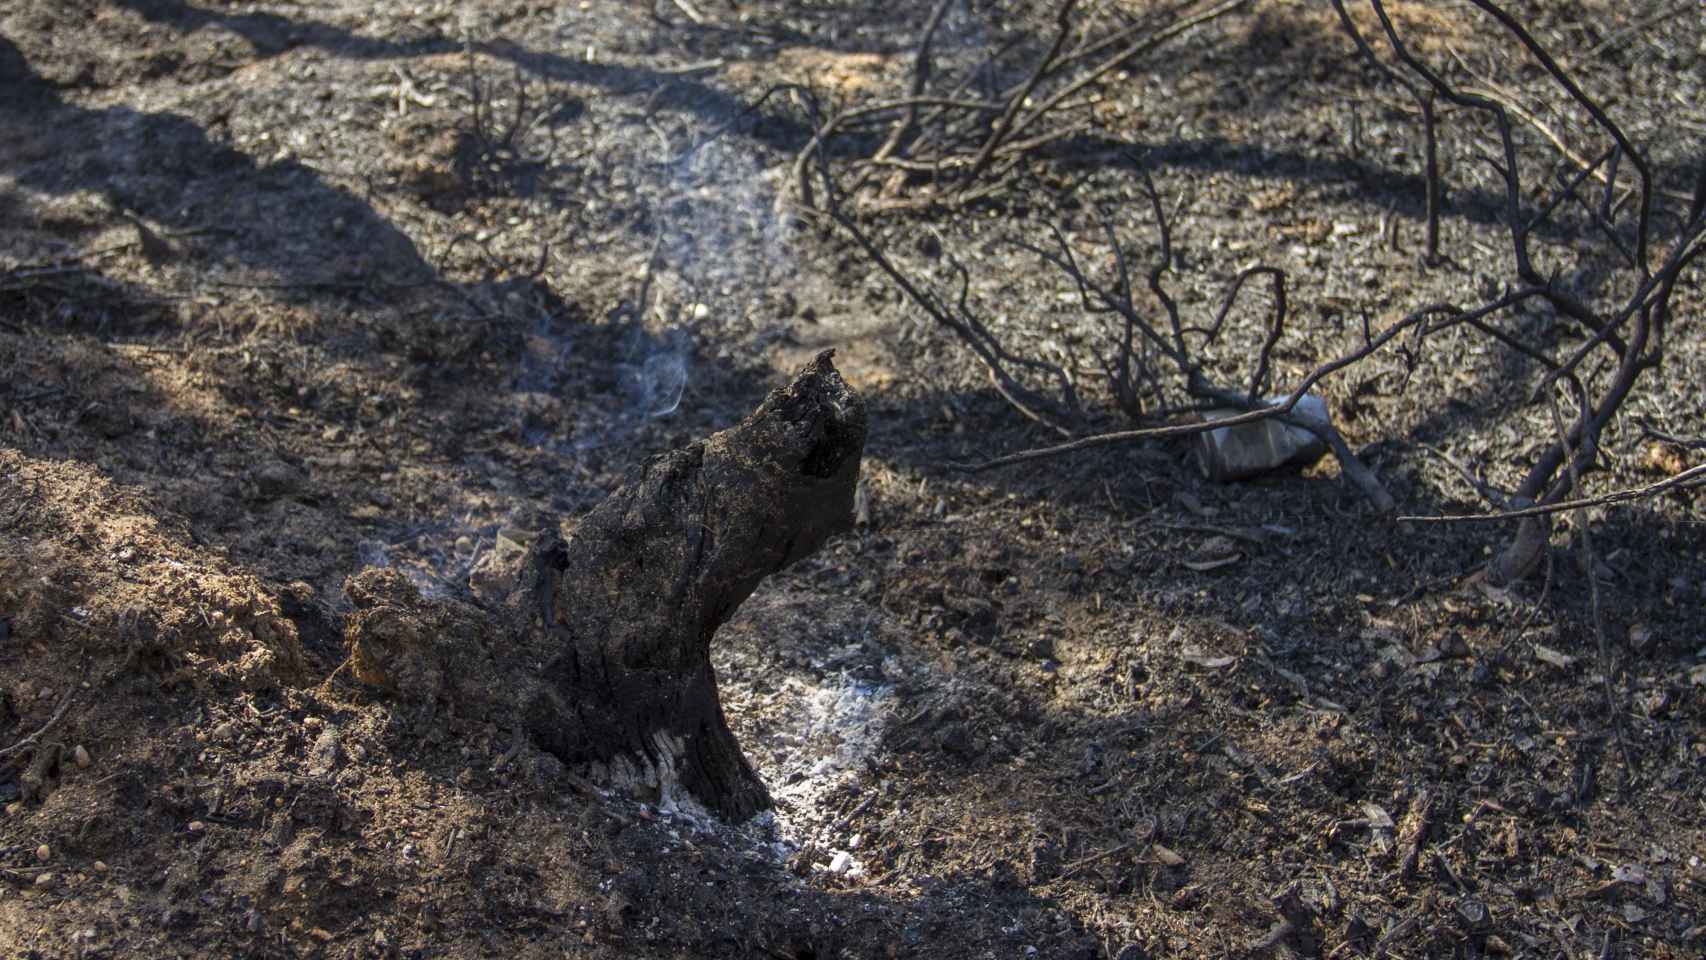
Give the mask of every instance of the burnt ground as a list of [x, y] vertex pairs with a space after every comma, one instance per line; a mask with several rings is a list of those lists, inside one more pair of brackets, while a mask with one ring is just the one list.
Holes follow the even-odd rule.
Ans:
[[[1186, 444], [1125, 445], [982, 474], [953, 466], [1060, 439], [1004, 403], [960, 344], [909, 306], [846, 237], [788, 206], [792, 160], [811, 132], [800, 98], [756, 102], [772, 83], [794, 80], [842, 104], [900, 91], [926, 6], [699, 2], [702, 25], [668, 4], [33, 0], [0, 9], [0, 935], [16, 957], [688, 957], [1698, 956], [1706, 939], [1706, 584], [1698, 488], [1561, 517], [1543, 571], [1504, 590], [1475, 576], [1504, 526], [1400, 522], [1374, 512], [1331, 463], [1226, 486], [1204, 481]], [[1192, 316], [1213, 310], [1229, 275], [1259, 260], [1288, 270], [1293, 316], [1274, 371], [1281, 386], [1357, 342], [1358, 323], [1494, 289], [1511, 274], [1481, 128], [1447, 112], [1444, 265], [1420, 264], [1419, 138], [1413, 102], [1354, 57], [1325, 3], [1262, 0], [1108, 76], [1093, 110], [1096, 134], [1040, 149], [1010, 186], [971, 208], [866, 213], [863, 223], [906, 271], [945, 282], [949, 256], [968, 265], [972, 303], [1012, 348], [1072, 365], [1085, 386], [1079, 433], [1121, 426], [1093, 362], [1108, 336], [1057, 271], [1012, 244], [1056, 225], [1105, 266], [1099, 214], [1141, 259], [1155, 256], [1155, 223], [1133, 187], [1139, 155], [1174, 216], [1174, 293]], [[728, 718], [777, 799], [775, 814], [733, 827], [605, 788], [456, 705], [396, 702], [343, 672], [344, 579], [371, 565], [403, 570], [425, 594], [497, 613], [528, 537], [583, 514], [644, 458], [733, 423], [824, 345], [871, 407], [860, 525], [758, 592], [718, 636], [715, 653]], [[1323, 381], [1332, 416], [1410, 516], [1488, 509], [1438, 450], [1510, 488], [1552, 430], [1525, 359], [1462, 330], [1425, 344], [1412, 367], [1386, 353]], [[1650, 154], [1671, 234], [1706, 125], [1706, 20], [1697, 3], [1517, 5]], [[1614, 425], [1588, 493], [1645, 485], [1701, 462], [1701, 452], [1651, 438], [1705, 434], [1706, 337], [1698, 270], [1679, 294], [1666, 360]], [[1392, 4], [1422, 53], [1506, 89], [1584, 156], [1597, 150], [1532, 65], [1462, 4]], [[1043, 5], [997, 2], [949, 15], [944, 58], [1047, 37]], [[1619, 283], [1592, 231], [1564, 215], [1538, 239], [1548, 269], [1609, 296]], [[1259, 309], [1240, 307], [1214, 370], [1239, 371], [1263, 333]], [[1526, 122], [1516, 135], [1543, 175], [1563, 162]]]

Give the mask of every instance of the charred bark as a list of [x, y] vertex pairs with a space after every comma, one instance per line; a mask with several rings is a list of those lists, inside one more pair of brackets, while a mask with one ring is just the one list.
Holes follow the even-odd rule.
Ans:
[[769, 795], [726, 725], [708, 652], [714, 635], [763, 578], [810, 554], [830, 536], [848, 528], [866, 431], [864, 404], [838, 376], [826, 351], [739, 425], [648, 462], [579, 524], [568, 541], [549, 533], [533, 546], [523, 573], [545, 642], [555, 651], [524, 705], [523, 722], [538, 746], [567, 763], [603, 767], [607, 776], [655, 785], [665, 801], [678, 789], [725, 817], [743, 817], [770, 806]]

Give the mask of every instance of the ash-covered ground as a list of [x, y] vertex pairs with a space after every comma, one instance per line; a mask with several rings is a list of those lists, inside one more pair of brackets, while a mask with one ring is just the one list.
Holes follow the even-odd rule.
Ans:
[[[814, 130], [804, 88], [827, 110], [903, 93], [930, 6], [845, 3], [33, 0], [0, 8], [0, 947], [29, 957], [747, 957], [1698, 956], [1706, 936], [1704, 530], [1697, 487], [1558, 517], [1543, 571], [1503, 589], [1475, 577], [1507, 526], [1398, 523], [1340, 478], [1333, 461], [1228, 485], [1204, 480], [1189, 441], [1128, 444], [977, 474], [956, 467], [1062, 439], [1003, 399], [964, 344], [912, 306], [846, 233], [796, 205], [794, 163]], [[1137, 163], [1161, 192], [1176, 254], [1167, 285], [1187, 316], [1206, 322], [1236, 272], [1261, 263], [1285, 269], [1292, 314], [1272, 372], [1281, 387], [1361, 341], [1361, 323], [1496, 292], [1512, 270], [1486, 128], [1445, 110], [1443, 264], [1422, 264], [1421, 138], [1415, 101], [1356, 57], [1328, 3], [1258, 0], [1108, 74], [1083, 109], [1095, 135], [1037, 148], [1005, 188], [962, 208], [865, 209], [858, 222], [909, 277], [948, 291], [965, 265], [968, 304], [1009, 350], [1070, 369], [1086, 401], [1075, 434], [1125, 426], [1098, 364], [1115, 335], [1060, 271], [1021, 246], [1060, 233], [1103, 277], [1113, 264], [1104, 222], [1145, 271], [1160, 242]], [[815, 556], [765, 583], [718, 634], [713, 654], [728, 720], [777, 801], [774, 812], [737, 826], [608, 789], [456, 706], [399, 703], [344, 671], [345, 579], [371, 565], [402, 570], [424, 594], [498, 616], [527, 543], [550, 523], [566, 530], [647, 457], [728, 426], [824, 346], [871, 408], [858, 523]], [[1464, 328], [1408, 354], [1386, 351], [1319, 384], [1335, 423], [1409, 516], [1487, 511], [1465, 471], [1508, 489], [1554, 431], [1531, 362]], [[1673, 233], [1706, 129], [1706, 16], [1697, 3], [1511, 3], [1511, 8], [1648, 152]], [[1514, 133], [1539, 185], [1599, 149], [1544, 75], [1468, 4], [1389, 3], [1397, 25], [1431, 63], [1525, 107]], [[1654, 484], [1701, 463], [1700, 449], [1653, 439], [1706, 434], [1706, 337], [1697, 267], [1677, 291], [1664, 359], [1613, 424], [1587, 494]], [[936, 38], [945, 69], [1003, 49], [1014, 72], [1053, 35], [1049, 4], [955, 4]], [[1608, 299], [1631, 281], [1578, 210], [1537, 239], [1548, 271]], [[1235, 310], [1208, 371], [1237, 379], [1267, 333], [1259, 290]], [[1159, 11], [1160, 4], [1080, 4], [1093, 30]]]

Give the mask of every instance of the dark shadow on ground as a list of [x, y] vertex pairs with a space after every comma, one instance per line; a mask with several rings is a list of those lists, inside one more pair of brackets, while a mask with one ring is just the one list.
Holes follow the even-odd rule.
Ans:
[[[19, 109], [6, 111], [6, 148], [0, 152], [0, 169], [12, 174], [20, 186], [56, 196], [86, 190], [103, 198], [116, 220], [130, 214], [173, 229], [194, 230], [241, 238], [221, 248], [245, 268], [283, 287], [355, 290], [428, 284], [435, 276], [410, 239], [351, 192], [324, 183], [317, 172], [292, 160], [268, 164], [215, 140], [198, 124], [181, 116], [122, 107], [89, 110], [63, 101], [54, 87], [39, 77], [12, 43], [0, 37], [0, 80]], [[243, 199], [238, 207], [211, 207], [203, 197], [213, 181], [238, 181]], [[315, 211], [307, 220], [323, 230], [311, 236], [280, 229], [277, 221], [300, 222], [302, 197]], [[78, 130], [93, 148], [68, 157], [56, 151], [68, 129]], [[334, 251], [344, 256], [327, 256], [327, 236], [336, 237]]]
[[[1376, 514], [1361, 495], [1342, 480], [1284, 470], [1251, 481], [1221, 484], [1203, 479], [1191, 440], [1113, 446], [986, 472], [966, 473], [954, 467], [1059, 440], [1013, 411], [993, 389], [891, 403], [874, 396], [869, 458], [962, 496], [964, 508], [1000, 514], [1007, 499], [1016, 522], [1030, 513], [1057, 518], [1058, 530], [988, 532], [957, 529], [952, 539], [1006, 542], [1010, 552], [1027, 539], [1039, 553], [1013, 567], [1051, 570], [1075, 597], [1141, 595], [1283, 634], [1299, 629], [1324, 640], [1319, 613], [1364, 593], [1394, 604], [1456, 587], [1482, 566], [1486, 546], [1499, 544], [1514, 531], [1507, 525], [1402, 524]], [[1675, 544], [1639, 559], [1640, 573], [1616, 574], [1605, 586], [1607, 601], [1627, 610], [1674, 610], [1690, 589], [1685, 582], [1694, 552], [1706, 547], [1706, 530], [1638, 506], [1617, 512], [1595, 539], [1601, 556], [1622, 550], [1629, 563], [1642, 544]], [[1489, 510], [1460, 485], [1441, 490], [1417, 477], [1415, 439], [1438, 439], [1420, 435], [1379, 440], [1360, 451], [1399, 502], [1398, 514], [1439, 515]], [[1558, 581], [1543, 602], [1581, 626], [1589, 613], [1574, 544], [1565, 538], [1553, 549]], [[1488, 429], [1506, 398], [1496, 385], [1484, 384], [1474, 396], [1485, 401], [1424, 422], [1428, 431]], [[1229, 529], [1238, 562], [1200, 572], [1181, 562], [1179, 543], [1208, 541]], [[1104, 529], [1130, 524], [1124, 543], [1076, 541], [1075, 528]], [[979, 592], [1000, 608], [1000, 591], [971, 582], [961, 589]], [[1534, 602], [1544, 599], [1538, 578], [1517, 590]], [[1147, 538], [1175, 544], [1153, 552], [1135, 548]], [[951, 496], [942, 509], [953, 515], [956, 501]], [[910, 524], [933, 522], [915, 517], [897, 519]], [[1526, 369], [1514, 358], [1505, 369]], [[1009, 652], [1024, 653], [1021, 640]]]
[[[274, 274], [285, 285], [332, 288], [430, 283], [437, 277], [418, 249], [364, 199], [322, 181], [315, 171], [293, 160], [267, 164], [222, 143], [192, 121], [173, 114], [144, 112], [127, 107], [87, 110], [67, 104], [53, 85], [38, 77], [11, 42], [0, 39], [0, 74], [33, 124], [56, 128], [81, 125], [100, 149], [68, 159], [42, 157], [22, 129], [10, 151], [0, 154], [0, 168], [13, 168], [21, 185], [51, 193], [88, 189], [104, 195], [117, 210], [188, 230], [214, 225], [242, 233], [242, 242], [224, 245], [244, 265]], [[1051, 153], [1067, 165], [1124, 168], [1138, 155], [1146, 163], [1207, 173], [1231, 171], [1287, 180], [1334, 184], [1369, 203], [1420, 219], [1423, 184], [1419, 175], [1394, 171], [1367, 161], [1237, 143], [1214, 137], [1145, 143], [1082, 137], [1055, 145]], [[589, 63], [503, 41], [473, 43], [476, 52], [508, 60], [546, 79], [586, 83], [622, 93], [652, 89], [659, 97], [651, 106], [690, 111], [712, 127], [734, 122], [737, 132], [782, 152], [795, 153], [811, 138], [811, 124], [796, 112], [770, 105], [757, 110], [715, 86], [659, 71]], [[188, 33], [214, 22], [245, 35], [261, 57], [306, 44], [355, 59], [408, 58], [470, 49], [442, 35], [396, 40], [362, 37], [338, 27], [263, 13], [217, 13], [166, 0], [134, 5], [147, 18]], [[328, 236], [282, 236], [264, 226], [274, 215], [269, 193], [301, 195], [306, 185], [315, 198], [320, 223], [340, 225], [328, 238], [348, 254], [331, 264], [314, 262], [309, 252], [326, 244]], [[1479, 186], [1449, 190], [1446, 214], [1485, 224], [1503, 222], [1503, 197]], [[236, 179], [248, 185], [239, 209], [207, 209], [183, 183]], [[1661, 180], [1679, 180], [1684, 171], [1664, 169]]]

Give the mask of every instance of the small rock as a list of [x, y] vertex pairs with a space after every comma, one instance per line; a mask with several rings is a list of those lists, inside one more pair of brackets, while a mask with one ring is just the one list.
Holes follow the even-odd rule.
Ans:
[[35, 854], [38, 861], [45, 863], [51, 859], [51, 848], [46, 844], [41, 844], [36, 849]]
[[8, 817], [17, 816], [23, 812], [24, 806], [23, 801], [16, 801], [6, 805], [5, 812]]
[[298, 491], [303, 485], [306, 478], [299, 469], [285, 462], [274, 460], [255, 467], [250, 475], [257, 493], [264, 498], [275, 498], [288, 496]]
[[183, 907], [173, 907], [162, 912], [160, 916], [160, 924], [167, 929], [183, 930], [195, 927], [199, 919], [195, 912]]
[[851, 855], [845, 851], [838, 851], [831, 860], [829, 867], [829, 872], [839, 875], [847, 873], [852, 865], [853, 859]]
[[204, 832], [206, 828], [205, 823], [199, 820], [192, 820], [187, 826], [188, 831], [193, 834], [198, 834]]
[[1233, 655], [1225, 655], [1217, 654], [1193, 644], [1188, 644], [1181, 648], [1179, 656], [1187, 662], [1208, 669], [1220, 669], [1235, 664], [1238, 658]]
[[52, 872], [46, 871], [36, 876], [34, 883], [36, 887], [45, 887], [53, 883], [55, 876]]
[[1461, 658], [1469, 656], [1470, 648], [1462, 635], [1454, 631], [1442, 638], [1439, 647], [1440, 655], [1445, 658]]
[[566, 767], [560, 760], [551, 754], [539, 753], [533, 759], [532, 769], [535, 779], [544, 783], [550, 783], [554, 781], [565, 772]]
[[1652, 629], [1644, 624], [1638, 623], [1630, 626], [1628, 633], [1628, 640], [1631, 648], [1637, 651], [1643, 651], [1651, 644], [1654, 637]]
[[116, 439], [124, 436], [132, 431], [134, 424], [130, 411], [126, 405], [96, 403], [85, 409], [82, 413], [81, 421], [105, 439]]
[[310, 750], [309, 761], [310, 771], [317, 775], [323, 775], [331, 772], [336, 768], [342, 756], [341, 744], [337, 730], [328, 726], [321, 733]]
[[109, 872], [110, 868], [106, 862], [101, 860], [96, 860], [93, 865], [94, 870], [99, 874], [105, 874]]
[[969, 756], [976, 752], [976, 744], [974, 739], [960, 724], [950, 724], [937, 733], [937, 740], [940, 747], [946, 753], [964, 756]]
[[73, 754], [76, 765], [80, 768], [86, 768], [90, 766], [91, 762], [91, 758], [89, 753], [83, 745], [79, 744], [74, 749]]

